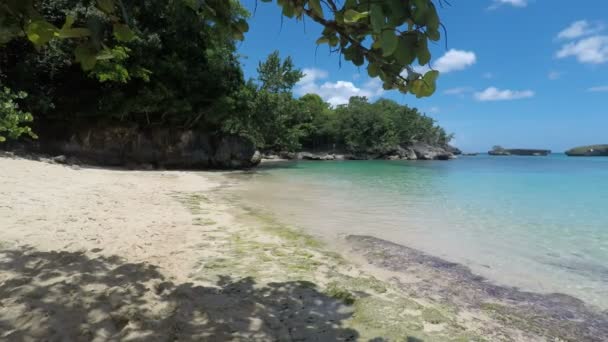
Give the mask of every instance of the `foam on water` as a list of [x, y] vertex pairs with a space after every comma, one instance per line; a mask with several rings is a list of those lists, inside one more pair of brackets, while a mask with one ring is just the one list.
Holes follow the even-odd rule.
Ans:
[[343, 162], [303, 162], [277, 165], [260, 169], [243, 182], [245, 197], [251, 204], [262, 205], [283, 219], [329, 241], [348, 234], [370, 235], [412, 247], [448, 260], [465, 264], [475, 272], [497, 283], [540, 292], [558, 292], [573, 295], [601, 308], [608, 309], [608, 158], [568, 158], [559, 154], [548, 157], [465, 157], [449, 162], [349, 161]]

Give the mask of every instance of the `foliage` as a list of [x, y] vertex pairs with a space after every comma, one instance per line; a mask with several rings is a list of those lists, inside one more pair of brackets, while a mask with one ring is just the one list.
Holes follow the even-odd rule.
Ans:
[[[229, 117], [223, 127], [226, 131], [251, 136], [259, 148], [273, 151], [293, 151], [302, 148], [316, 150], [343, 149], [353, 152], [381, 153], [393, 149], [397, 146], [420, 142], [443, 146], [447, 145], [451, 137], [429, 117], [413, 109], [383, 98], [371, 104], [365, 97], [352, 97], [348, 104], [332, 108], [317, 94], [307, 94], [298, 99], [293, 98], [291, 91], [301, 74], [300, 70], [294, 68], [288, 57], [283, 62], [277, 52], [273, 52], [258, 68], [259, 85], [250, 80], [234, 98], [238, 99], [233, 102], [231, 111], [239, 114]], [[282, 76], [292, 74], [299, 77], [292, 78]]]
[[[441, 38], [440, 29], [441, 25], [435, 5], [431, 0], [350, 0], [343, 1], [329, 0], [277, 0], [284, 16], [301, 20], [306, 16], [325, 27], [316, 44], [328, 44], [331, 50], [339, 52], [344, 58], [357, 66], [363, 66], [367, 61], [367, 70], [370, 77], [378, 77], [383, 81], [385, 89], [397, 89], [404, 93], [411, 93], [419, 97], [433, 95], [439, 72], [432, 70], [423, 75], [415, 72], [411, 66], [417, 61], [421, 65], [429, 64], [431, 57], [428, 47], [428, 41], [437, 41]], [[261, 0], [266, 3], [273, 0]]]
[[[10, 92], [3, 95], [8, 121], [2, 126], [8, 138], [32, 133], [24, 124], [32, 120], [29, 111], [37, 115], [36, 125], [57, 124], [62, 127], [87, 122], [121, 121], [145, 126], [154, 125], [185, 128], [200, 128], [212, 133], [228, 132], [251, 136], [260, 148], [268, 150], [324, 149], [339, 148], [354, 151], [377, 151], [417, 141], [446, 145], [450, 137], [430, 119], [417, 111], [388, 100], [370, 103], [364, 98], [354, 98], [346, 105], [332, 108], [317, 95], [311, 94], [295, 99], [291, 93], [294, 85], [304, 76], [289, 57], [282, 60], [277, 50], [269, 55], [267, 60], [259, 64], [257, 81], [244, 82], [235, 46], [247, 30], [247, 12], [237, 0], [60, 0], [7, 0], [0, 5], [0, 82], [10, 89], [21, 89], [30, 95], [26, 98]], [[423, 76], [413, 72], [410, 66], [415, 60], [424, 65], [430, 59], [426, 40], [439, 40], [439, 23], [433, 3], [429, 0], [347, 0], [339, 7], [333, 0], [277, 0], [285, 16], [301, 19], [306, 15], [325, 27], [318, 44], [327, 44], [357, 66], [366, 63], [369, 76], [383, 79], [385, 88], [427, 96], [433, 92], [437, 73], [432, 71]], [[20, 111], [16, 101], [26, 110]]]
[[265, 61], [260, 63], [258, 67], [258, 84], [251, 80], [233, 97], [237, 98], [231, 111], [235, 114], [228, 118], [223, 126], [226, 131], [250, 136], [260, 148], [279, 150], [294, 150], [300, 147], [299, 139], [306, 133], [300, 123], [298, 103], [293, 97], [291, 92], [296, 83], [304, 76], [301, 70], [294, 67], [290, 57], [282, 61], [277, 50], [269, 55]]
[[283, 62], [281, 60], [278, 49], [267, 57], [266, 61], [260, 62], [257, 69], [259, 80], [261, 84], [261, 89], [273, 93], [286, 93], [291, 91], [295, 85], [304, 75], [301, 70], [295, 69], [291, 57], [287, 57]]
[[20, 92], [14, 93], [8, 87], [3, 87], [0, 91], [0, 142], [5, 141], [7, 137], [12, 139], [16, 139], [22, 135], [28, 135], [33, 138], [37, 137], [32, 132], [30, 128], [21, 124], [33, 121], [33, 117], [29, 112], [25, 112], [19, 109], [19, 105], [15, 101], [28, 97], [25, 92]]
[[[76, 124], [83, 121], [96, 122], [119, 120], [145, 125], [162, 125], [184, 127], [204, 127], [209, 130], [215, 130], [229, 113], [223, 108], [223, 102], [242, 87], [243, 77], [235, 52], [234, 36], [231, 31], [204, 16], [204, 11], [195, 11], [181, 0], [152, 0], [146, 1], [124, 0], [120, 3], [127, 9], [130, 24], [136, 34], [133, 39], [124, 39], [125, 32], [116, 33], [112, 19], [97, 8], [100, 2], [85, 0], [37, 0], [36, 11], [55, 26], [69, 13], [75, 27], [85, 25], [93, 21], [97, 23], [96, 28], [103, 32], [106, 55], [98, 56], [94, 66], [83, 73], [81, 68], [75, 66], [73, 56], [83, 44], [77, 39], [54, 39], [43, 46], [36, 47], [23, 40], [13, 39], [0, 48], [0, 80], [13, 89], [22, 89], [31, 95], [23, 103], [24, 108], [35, 114], [39, 125], [47, 123]], [[230, 3], [229, 12], [221, 15], [231, 17], [234, 23], [247, 16], [247, 12], [234, 1], [218, 1], [218, 7]], [[81, 63], [88, 59], [82, 56], [77, 58]]]
[[[441, 36], [439, 31], [441, 24], [433, 0], [347, 0], [342, 3], [332, 0], [277, 0], [284, 16], [301, 20], [305, 15], [325, 28], [316, 44], [326, 44], [357, 66], [363, 66], [367, 61], [367, 70], [370, 77], [378, 77], [383, 81], [385, 89], [397, 89], [405, 94], [409, 92], [419, 97], [433, 95], [439, 72], [432, 70], [423, 75], [415, 72], [411, 66], [417, 60], [420, 65], [427, 65], [431, 58], [427, 41], [438, 41]], [[41, 15], [35, 6], [45, 0], [8, 0], [0, 8], [0, 22], [2, 26], [0, 33], [0, 45], [26, 33], [27, 38], [39, 48], [54, 39], [73, 39], [79, 42], [74, 51], [76, 61], [80, 63], [84, 70], [92, 70], [99, 60], [116, 58], [105, 44], [110, 30], [117, 43], [127, 43], [137, 38], [137, 24], [132, 19], [127, 0], [97, 0], [94, 8], [97, 14], [96, 20], [88, 20], [85, 25], [73, 27], [75, 19], [68, 13], [61, 28]], [[249, 28], [244, 18], [232, 15], [240, 5], [234, 0], [211, 0], [207, 1], [177, 0], [224, 32], [229, 32], [234, 38], [242, 40]], [[102, 21], [109, 21], [111, 29], [103, 28]], [[261, 0], [268, 3], [273, 0]]]

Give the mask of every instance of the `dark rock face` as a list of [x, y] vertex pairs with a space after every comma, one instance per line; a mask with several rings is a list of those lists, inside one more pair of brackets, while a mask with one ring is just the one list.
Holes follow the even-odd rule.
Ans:
[[143, 165], [154, 165], [158, 167], [194, 169], [199, 168], [213, 168], [236, 169], [253, 167], [260, 162], [261, 157], [254, 144], [251, 140], [238, 136], [217, 136], [191, 130], [180, 130], [164, 128], [147, 129], [143, 130], [135, 126], [98, 126], [78, 129], [68, 135], [69, 139], [58, 137], [42, 136], [37, 143], [39, 151], [56, 155], [61, 154], [74, 157], [91, 164], [110, 166]]
[[608, 143], [603, 145], [593, 145], [577, 147], [569, 150], [565, 152], [566, 155], [571, 156], [608, 156]]

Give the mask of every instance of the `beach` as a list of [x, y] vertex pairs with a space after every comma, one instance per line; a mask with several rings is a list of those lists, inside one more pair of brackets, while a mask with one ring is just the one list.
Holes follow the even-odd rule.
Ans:
[[337, 249], [260, 209], [247, 206], [237, 199], [238, 191], [227, 191], [235, 180], [223, 172], [134, 171], [66, 166], [6, 156], [0, 159], [0, 341], [66, 341], [165, 341], [169, 340], [250, 341], [528, 341], [557, 340], [605, 341], [608, 334], [606, 313], [591, 310], [581, 302], [567, 296], [542, 296], [488, 284], [461, 265], [444, 262], [414, 250], [369, 237], [351, 236], [344, 239], [345, 249]]

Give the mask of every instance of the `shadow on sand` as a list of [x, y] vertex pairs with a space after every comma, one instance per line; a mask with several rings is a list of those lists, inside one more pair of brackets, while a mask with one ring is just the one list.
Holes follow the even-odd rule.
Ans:
[[88, 341], [97, 340], [172, 341], [206, 340], [211, 341], [242, 340], [255, 341], [353, 341], [359, 338], [357, 331], [344, 327], [343, 321], [352, 315], [352, 310], [337, 300], [319, 292], [314, 284], [307, 282], [287, 282], [258, 285], [250, 278], [234, 280], [227, 276], [222, 277], [214, 286], [199, 286], [191, 283], [177, 284], [165, 279], [156, 267], [148, 264], [125, 263], [121, 258], [74, 252], [43, 252], [29, 248], [0, 251], [0, 341]]

